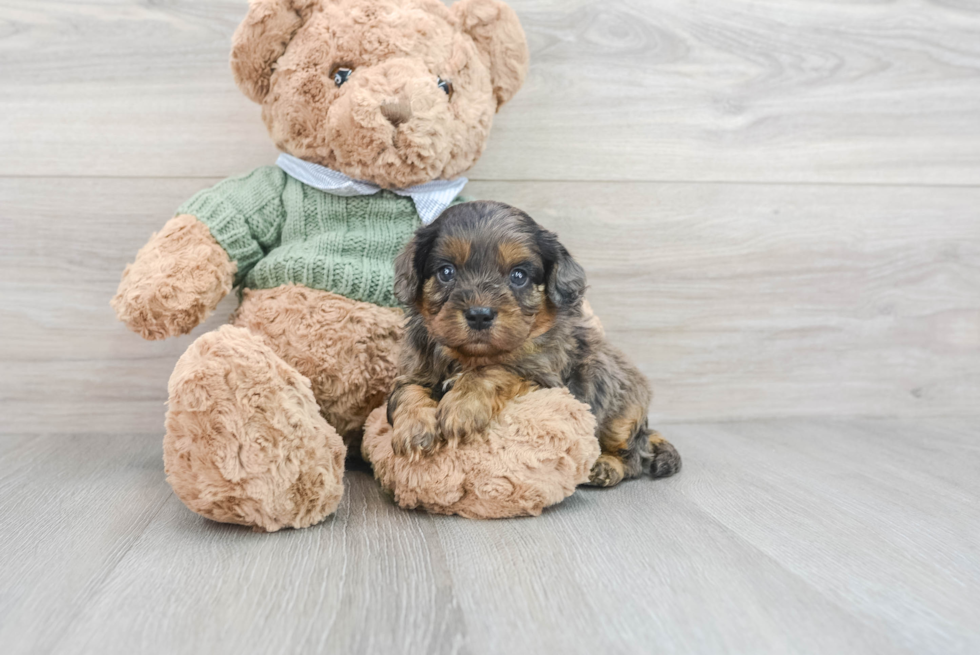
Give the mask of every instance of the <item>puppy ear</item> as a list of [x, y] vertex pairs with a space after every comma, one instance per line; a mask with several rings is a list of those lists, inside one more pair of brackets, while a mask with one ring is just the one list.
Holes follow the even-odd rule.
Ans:
[[438, 236], [438, 221], [418, 230], [412, 239], [395, 259], [395, 274], [394, 293], [397, 300], [405, 306], [409, 306], [417, 303], [421, 296], [428, 258]]
[[549, 299], [559, 307], [571, 307], [581, 301], [587, 286], [586, 274], [583, 268], [575, 261], [567, 250], [560, 243], [554, 233], [543, 230], [538, 234], [538, 245], [545, 262], [546, 292]]
[[515, 13], [509, 6], [499, 0], [460, 0], [450, 8], [461, 29], [472, 38], [489, 70], [498, 108], [512, 98], [522, 85], [527, 73], [529, 56], [525, 34]]
[[414, 263], [417, 245], [414, 237], [403, 249], [396, 258], [394, 264], [395, 271], [394, 294], [396, 298], [401, 304], [408, 306], [414, 303], [417, 297], [419, 288], [419, 282]]
[[273, 66], [284, 53], [288, 44], [312, 12], [316, 0], [250, 0], [248, 14], [234, 33], [231, 57], [231, 66], [236, 84], [245, 95], [255, 102], [261, 104], [268, 93]]

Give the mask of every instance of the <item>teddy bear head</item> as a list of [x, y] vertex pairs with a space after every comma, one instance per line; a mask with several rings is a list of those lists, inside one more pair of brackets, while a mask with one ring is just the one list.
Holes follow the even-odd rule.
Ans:
[[461, 0], [449, 8], [437, 0], [250, 0], [249, 13], [234, 35], [231, 63], [236, 83], [247, 96], [262, 106], [263, 119], [278, 147], [288, 154], [388, 188], [402, 188], [430, 181], [456, 177], [472, 166], [484, 150], [495, 111], [519, 90], [527, 70], [528, 54], [525, 36], [514, 12], [500, 0]]

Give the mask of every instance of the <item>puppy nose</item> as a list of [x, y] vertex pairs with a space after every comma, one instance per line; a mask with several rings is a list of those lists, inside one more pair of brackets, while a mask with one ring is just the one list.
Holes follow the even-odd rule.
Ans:
[[392, 125], [396, 127], [410, 120], [413, 114], [409, 103], [402, 101], [386, 102], [381, 105], [381, 113]]
[[492, 324], [496, 316], [496, 311], [488, 307], [470, 307], [464, 314], [469, 327], [475, 330], [483, 330], [489, 328]]

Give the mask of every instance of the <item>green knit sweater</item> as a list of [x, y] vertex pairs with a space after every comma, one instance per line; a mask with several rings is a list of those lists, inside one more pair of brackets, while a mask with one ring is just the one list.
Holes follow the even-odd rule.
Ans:
[[395, 257], [421, 224], [412, 199], [384, 190], [370, 196], [343, 197], [329, 194], [295, 180], [276, 166], [260, 168], [244, 176], [228, 179], [195, 195], [177, 211], [181, 214], [191, 214], [207, 225], [212, 235], [238, 265], [235, 286], [265, 290], [289, 283], [297, 283], [315, 289], [334, 292], [352, 299], [388, 306], [398, 305], [393, 293]]

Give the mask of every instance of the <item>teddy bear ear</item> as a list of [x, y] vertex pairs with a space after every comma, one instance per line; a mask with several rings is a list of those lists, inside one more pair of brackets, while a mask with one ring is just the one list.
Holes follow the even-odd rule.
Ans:
[[245, 95], [257, 103], [262, 103], [268, 93], [270, 80], [274, 64], [284, 53], [287, 45], [311, 13], [311, 0], [249, 0], [249, 10], [245, 18], [234, 33], [231, 57], [231, 66], [236, 83]]
[[529, 55], [525, 34], [515, 13], [508, 5], [498, 0], [461, 0], [450, 7], [461, 29], [473, 39], [490, 71], [498, 108], [513, 97], [524, 81], [528, 68]]

